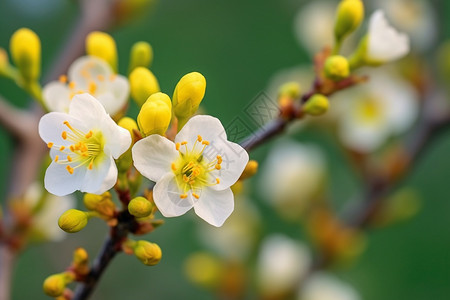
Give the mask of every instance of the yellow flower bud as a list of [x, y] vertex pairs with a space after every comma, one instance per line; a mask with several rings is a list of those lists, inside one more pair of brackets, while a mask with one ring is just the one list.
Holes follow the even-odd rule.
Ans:
[[292, 99], [296, 99], [300, 97], [301, 90], [300, 85], [299, 83], [295, 82], [287, 82], [280, 87], [279, 92], [279, 97], [287, 97]]
[[98, 57], [108, 62], [114, 71], [117, 72], [118, 68], [117, 64], [118, 64], [116, 44], [114, 40], [109, 34], [103, 32], [95, 31], [89, 34], [86, 38], [86, 54]]
[[64, 292], [66, 285], [74, 280], [74, 275], [68, 272], [64, 272], [66, 273], [61, 273], [52, 275], [46, 278], [46, 279], [43, 284], [43, 289], [45, 293], [49, 296], [53, 297], [57, 297], [61, 296]]
[[133, 142], [135, 141], [137, 137], [135, 135], [134, 130], [139, 131], [138, 126], [135, 120], [129, 117], [124, 117], [120, 119], [118, 123], [119, 126], [128, 130], [133, 140]]
[[247, 164], [240, 178], [240, 180], [244, 180], [249, 178], [253, 176], [257, 173], [258, 169], [258, 162], [254, 160], [250, 160]]
[[85, 206], [88, 210], [95, 211], [99, 213], [104, 216], [112, 217], [114, 215], [116, 206], [112, 200], [111, 194], [108, 192], [106, 192], [101, 195], [98, 195], [87, 193], [84, 195], [83, 200]]
[[364, 6], [361, 0], [342, 0], [339, 5], [337, 10], [334, 31], [336, 43], [340, 44], [344, 38], [358, 28], [362, 21], [364, 14]]
[[144, 41], [141, 41], [134, 44], [131, 50], [130, 57], [129, 73], [130, 72], [132, 72], [135, 68], [140, 67], [149, 68], [151, 65], [153, 58], [153, 50], [150, 44]]
[[135, 197], [137, 198], [132, 199], [128, 205], [128, 210], [130, 214], [138, 218], [143, 218], [148, 216], [151, 214], [153, 207], [152, 203], [145, 198], [143, 197]]
[[331, 55], [333, 56], [329, 56], [325, 62], [324, 69], [326, 77], [332, 80], [336, 81], [341, 80], [349, 76], [350, 72], [350, 69], [348, 60], [344, 57], [339, 55]]
[[317, 116], [324, 114], [328, 109], [329, 107], [329, 101], [327, 97], [323, 95], [319, 94], [314, 94], [303, 106], [303, 112], [310, 115]]
[[74, 252], [73, 259], [73, 263], [76, 265], [87, 264], [88, 260], [88, 255], [87, 251], [83, 248], [79, 247]]
[[142, 241], [137, 241], [134, 251], [135, 256], [143, 263], [146, 265], [151, 266], [156, 265], [160, 261], [162, 257], [162, 253], [161, 249], [157, 244], [148, 242], [149, 241], [140, 240]]
[[199, 252], [193, 254], [189, 256], [185, 263], [184, 269], [188, 279], [194, 283], [198, 284], [205, 287], [215, 287], [219, 283], [224, 270], [220, 259], [206, 252]]
[[131, 96], [139, 106], [142, 106], [148, 98], [150, 96], [155, 93], [160, 92], [160, 87], [157, 79], [151, 71], [146, 68], [142, 67], [136, 67], [131, 73], [129, 77], [130, 87]]
[[10, 50], [12, 58], [15, 64], [18, 68], [23, 78], [27, 81], [35, 81], [39, 78], [40, 74], [41, 62], [41, 43], [38, 35], [31, 30], [27, 28], [21, 28], [14, 33], [11, 38], [10, 43]]
[[[183, 76], [177, 84], [174, 91], [173, 98], [173, 106], [174, 112], [176, 116], [179, 120], [181, 124], [180, 125], [184, 125], [191, 116], [195, 114], [204, 96], [206, 88], [206, 80], [203, 75], [197, 72], [193, 72], [187, 74]], [[180, 130], [182, 126], [180, 126]]]
[[88, 219], [88, 214], [85, 212], [75, 209], [69, 209], [69, 210], [62, 214], [58, 221], [58, 224], [60, 228], [66, 232], [73, 233], [77, 232], [81, 230], [87, 225]]
[[145, 137], [152, 134], [158, 134], [163, 135], [166, 131], [170, 123], [171, 118], [172, 114], [171, 109], [171, 104], [169, 96], [163, 93], [159, 92], [158, 93], [152, 94], [142, 106], [137, 118], [137, 122], [139, 126], [140, 130]]

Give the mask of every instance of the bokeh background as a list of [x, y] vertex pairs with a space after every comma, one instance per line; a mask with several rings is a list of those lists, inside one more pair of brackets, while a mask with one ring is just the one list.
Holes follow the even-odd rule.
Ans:
[[[118, 44], [120, 73], [126, 73], [130, 48], [134, 42], [141, 40], [150, 42], [154, 51], [154, 61], [151, 69], [158, 78], [162, 91], [171, 95], [174, 87], [181, 76], [192, 71], [200, 71], [207, 78], [207, 93], [202, 105], [207, 113], [220, 118], [226, 126], [267, 86], [271, 77], [283, 68], [310, 63], [310, 56], [295, 38], [293, 26], [297, 10], [310, 1], [290, 0], [211, 1], [207, 0], [164, 0], [157, 3], [154, 9], [140, 18], [110, 32]], [[367, 249], [356, 261], [333, 271], [341, 278], [353, 286], [365, 300], [424, 299], [445, 300], [450, 298], [450, 192], [448, 185], [450, 174], [450, 132], [446, 131], [433, 143], [404, 183], [418, 189], [423, 201], [419, 214], [411, 220], [369, 232]], [[180, 218], [168, 219], [163, 227], [150, 235], [148, 239], [159, 244], [163, 251], [163, 259], [159, 265], [149, 268], [144, 266], [134, 257], [119, 254], [103, 277], [92, 299], [126, 299], [131, 297], [138, 299], [214, 299], [216, 295], [190, 283], [183, 272], [183, 263], [190, 253], [203, 249], [198, 236], [199, 221], [191, 213]], [[70, 33], [80, 13], [75, 1], [61, 0], [1, 0], [0, 5], [0, 47], [8, 48], [10, 35], [20, 27], [29, 27], [41, 37], [44, 74]], [[63, 270], [70, 261], [73, 249], [79, 246], [85, 247], [93, 258], [101, 246], [107, 227], [103, 222], [94, 220], [80, 233], [68, 236], [63, 242], [33, 246], [27, 249], [19, 259], [13, 277], [13, 299], [49, 299], [42, 292], [42, 282], [49, 275]], [[311, 128], [291, 135], [296, 139], [319, 145], [326, 152], [329, 174], [329, 193], [338, 205], [358, 192], [359, 179], [348, 166], [346, 158], [330, 136]], [[246, 201], [251, 201], [259, 210], [262, 217], [261, 236], [274, 232], [282, 232], [299, 241], [305, 235], [298, 225], [281, 220], [259, 196], [256, 176], [247, 182]], [[0, 202], [4, 198], [8, 185], [8, 174], [14, 142], [4, 129], [0, 127]], [[30, 101], [24, 92], [0, 77], [0, 93], [19, 107], [27, 107]], [[270, 146], [278, 142], [275, 140], [251, 153], [251, 157], [263, 163]], [[438, 14], [444, 16], [450, 12], [450, 1], [432, 1]], [[447, 17], [439, 26], [438, 34], [441, 40], [450, 35], [450, 24]], [[256, 297], [250, 281], [247, 299]], [[137, 107], [132, 107], [129, 115], [137, 116]]]

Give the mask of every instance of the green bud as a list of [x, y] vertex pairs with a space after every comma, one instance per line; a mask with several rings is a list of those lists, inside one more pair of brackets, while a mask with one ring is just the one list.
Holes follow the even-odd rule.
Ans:
[[303, 106], [303, 112], [310, 115], [317, 116], [324, 114], [328, 109], [329, 107], [329, 101], [327, 97], [323, 95], [319, 94], [314, 94]]
[[332, 80], [337, 81], [341, 80], [349, 76], [350, 72], [349, 64], [346, 58], [342, 56], [338, 55], [333, 55], [328, 57], [325, 63], [324, 68], [325, 73], [326, 77]]

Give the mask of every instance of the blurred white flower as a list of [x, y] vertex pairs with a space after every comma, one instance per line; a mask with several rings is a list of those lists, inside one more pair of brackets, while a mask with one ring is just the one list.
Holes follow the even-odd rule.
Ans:
[[61, 112], [67, 113], [72, 99], [77, 94], [88, 93], [97, 98], [99, 102], [103, 105], [107, 113], [113, 116], [119, 112], [127, 103], [129, 94], [129, 84], [127, 79], [121, 75], [115, 74], [107, 62], [99, 58], [91, 56], [83, 56], [74, 61], [70, 67], [67, 76], [61, 76], [59, 81], [53, 81], [47, 84], [43, 90], [43, 95], [44, 101], [50, 111]]
[[265, 238], [261, 246], [257, 264], [257, 280], [263, 294], [268, 295], [278, 295], [296, 289], [296, 286], [307, 272], [311, 264], [311, 257], [310, 250], [302, 243], [280, 234], [275, 234]]
[[65, 237], [66, 233], [57, 226], [59, 217], [66, 211], [76, 206], [76, 198], [72, 195], [60, 197], [50, 194], [45, 195], [42, 187], [40, 183], [34, 182], [27, 190], [24, 197], [25, 203], [29, 206], [31, 210], [36, 210], [36, 212], [33, 216], [31, 228], [32, 228], [32, 236], [39, 240], [41, 239], [55, 241], [60, 241]]
[[379, 72], [373, 72], [368, 83], [357, 86], [347, 91], [343, 91], [337, 94], [334, 100], [340, 111], [338, 115], [338, 134], [343, 143], [348, 147], [361, 152], [368, 152], [373, 151], [382, 145], [392, 136], [398, 135], [409, 129], [418, 116], [419, 104], [418, 94], [410, 84], [395, 76], [387, 70]]
[[419, 0], [379, 0], [373, 2], [373, 5], [384, 10], [394, 26], [408, 35], [411, 39], [412, 49], [420, 51], [426, 50], [432, 46], [437, 37], [437, 31], [436, 14], [430, 2], [431, 1]]
[[325, 273], [316, 273], [306, 280], [299, 294], [298, 300], [360, 300], [361, 298], [358, 294], [353, 287], [346, 283], [341, 281], [333, 276]]
[[296, 220], [301, 216], [307, 206], [320, 189], [326, 174], [325, 160], [319, 148], [312, 145], [306, 145], [296, 142], [287, 140], [278, 143], [270, 151], [270, 153], [263, 166], [260, 178], [260, 183], [262, 194], [275, 208], [283, 217]]
[[369, 21], [369, 23], [366, 59], [371, 62], [384, 63], [398, 59], [408, 54], [410, 49], [408, 36], [404, 33], [400, 33], [390, 25], [386, 19], [384, 12], [381, 10], [377, 10], [372, 15]]

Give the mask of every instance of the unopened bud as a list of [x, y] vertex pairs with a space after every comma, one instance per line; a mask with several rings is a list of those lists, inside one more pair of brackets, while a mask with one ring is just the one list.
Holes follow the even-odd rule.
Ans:
[[117, 51], [116, 44], [114, 40], [109, 34], [103, 32], [95, 31], [89, 34], [86, 38], [86, 54], [98, 57], [106, 61], [112, 68], [117, 73], [118, 66]]
[[134, 142], [137, 138], [134, 133], [136, 131], [138, 131], [138, 126], [135, 120], [129, 117], [124, 117], [119, 120], [118, 125], [123, 128], [128, 130], [133, 140]]
[[23, 78], [27, 81], [35, 81], [39, 78], [40, 74], [41, 62], [41, 43], [39, 38], [37, 34], [31, 30], [27, 28], [21, 28], [14, 33], [11, 38], [10, 43], [10, 50], [12, 58], [15, 64], [18, 68]]
[[69, 210], [62, 214], [58, 221], [58, 224], [60, 228], [66, 232], [70, 233], [74, 233], [79, 231], [83, 229], [87, 224], [88, 220], [88, 214], [85, 212], [75, 209], [69, 209]]
[[249, 178], [253, 176], [257, 173], [258, 169], [258, 162], [254, 160], [250, 160], [247, 164], [240, 178], [240, 180], [244, 180]]
[[296, 82], [287, 82], [280, 87], [279, 92], [279, 97], [287, 97], [292, 99], [296, 99], [300, 97], [301, 89], [300, 84]]
[[76, 273], [82, 275], [89, 273], [89, 268], [88, 261], [89, 263], [89, 258], [88, 254], [85, 249], [80, 247], [81, 248], [77, 248], [74, 252], [72, 265], [75, 272]]
[[326, 77], [332, 80], [336, 81], [341, 80], [349, 76], [350, 72], [350, 69], [348, 61], [345, 57], [338, 55], [333, 55], [329, 57], [328, 57], [326, 61], [325, 62], [324, 69]]
[[67, 273], [61, 273], [52, 275], [46, 278], [46, 279], [43, 284], [43, 289], [45, 293], [49, 296], [54, 297], [58, 297], [62, 295], [63, 294], [67, 284], [73, 281], [73, 275], [70, 275], [72, 274], [65, 272]]
[[151, 266], [158, 264], [162, 257], [162, 253], [161, 249], [157, 244], [148, 242], [149, 241], [140, 240], [142, 241], [137, 241], [134, 251], [135, 256], [143, 263], [146, 265]]
[[[192, 72], [183, 76], [177, 84], [174, 91], [173, 98], [173, 106], [174, 112], [176, 116], [180, 121], [181, 125], [184, 125], [190, 117], [194, 115], [198, 108], [204, 96], [206, 88], [206, 81], [205, 77], [201, 74], [197, 72]], [[180, 130], [182, 126], [180, 126]]]
[[142, 106], [148, 98], [151, 95], [160, 91], [160, 87], [157, 79], [152, 72], [148, 69], [144, 67], [136, 67], [131, 73], [129, 77], [130, 85], [130, 90], [132, 98], [134, 99], [138, 106]]
[[166, 131], [170, 123], [171, 117], [172, 117], [171, 104], [169, 96], [163, 93], [159, 92], [158, 93], [152, 94], [142, 106], [137, 118], [137, 122], [139, 126], [140, 130], [145, 137], [152, 134], [158, 134], [163, 135]]
[[361, 0], [342, 0], [339, 5], [337, 9], [334, 31], [336, 41], [339, 43], [348, 35], [358, 28], [362, 21], [364, 14], [364, 6]]
[[303, 106], [303, 112], [310, 115], [317, 116], [324, 114], [328, 109], [329, 107], [329, 101], [327, 97], [323, 95], [319, 94], [314, 94]]
[[153, 58], [153, 50], [150, 44], [146, 42], [142, 41], [134, 44], [131, 50], [130, 57], [130, 61], [129, 72], [132, 72], [135, 68], [140, 67], [149, 68], [151, 65]]
[[138, 218], [142, 218], [146, 217], [150, 215], [153, 209], [153, 207], [152, 203], [145, 198], [143, 197], [137, 197], [133, 199], [132, 199], [128, 205], [128, 210], [130, 214]]
[[112, 217], [114, 214], [116, 206], [112, 200], [111, 194], [108, 192], [106, 192], [100, 195], [99, 195], [87, 193], [84, 195], [83, 200], [85, 206], [88, 210], [95, 211], [99, 213], [104, 216], [107, 216]]

